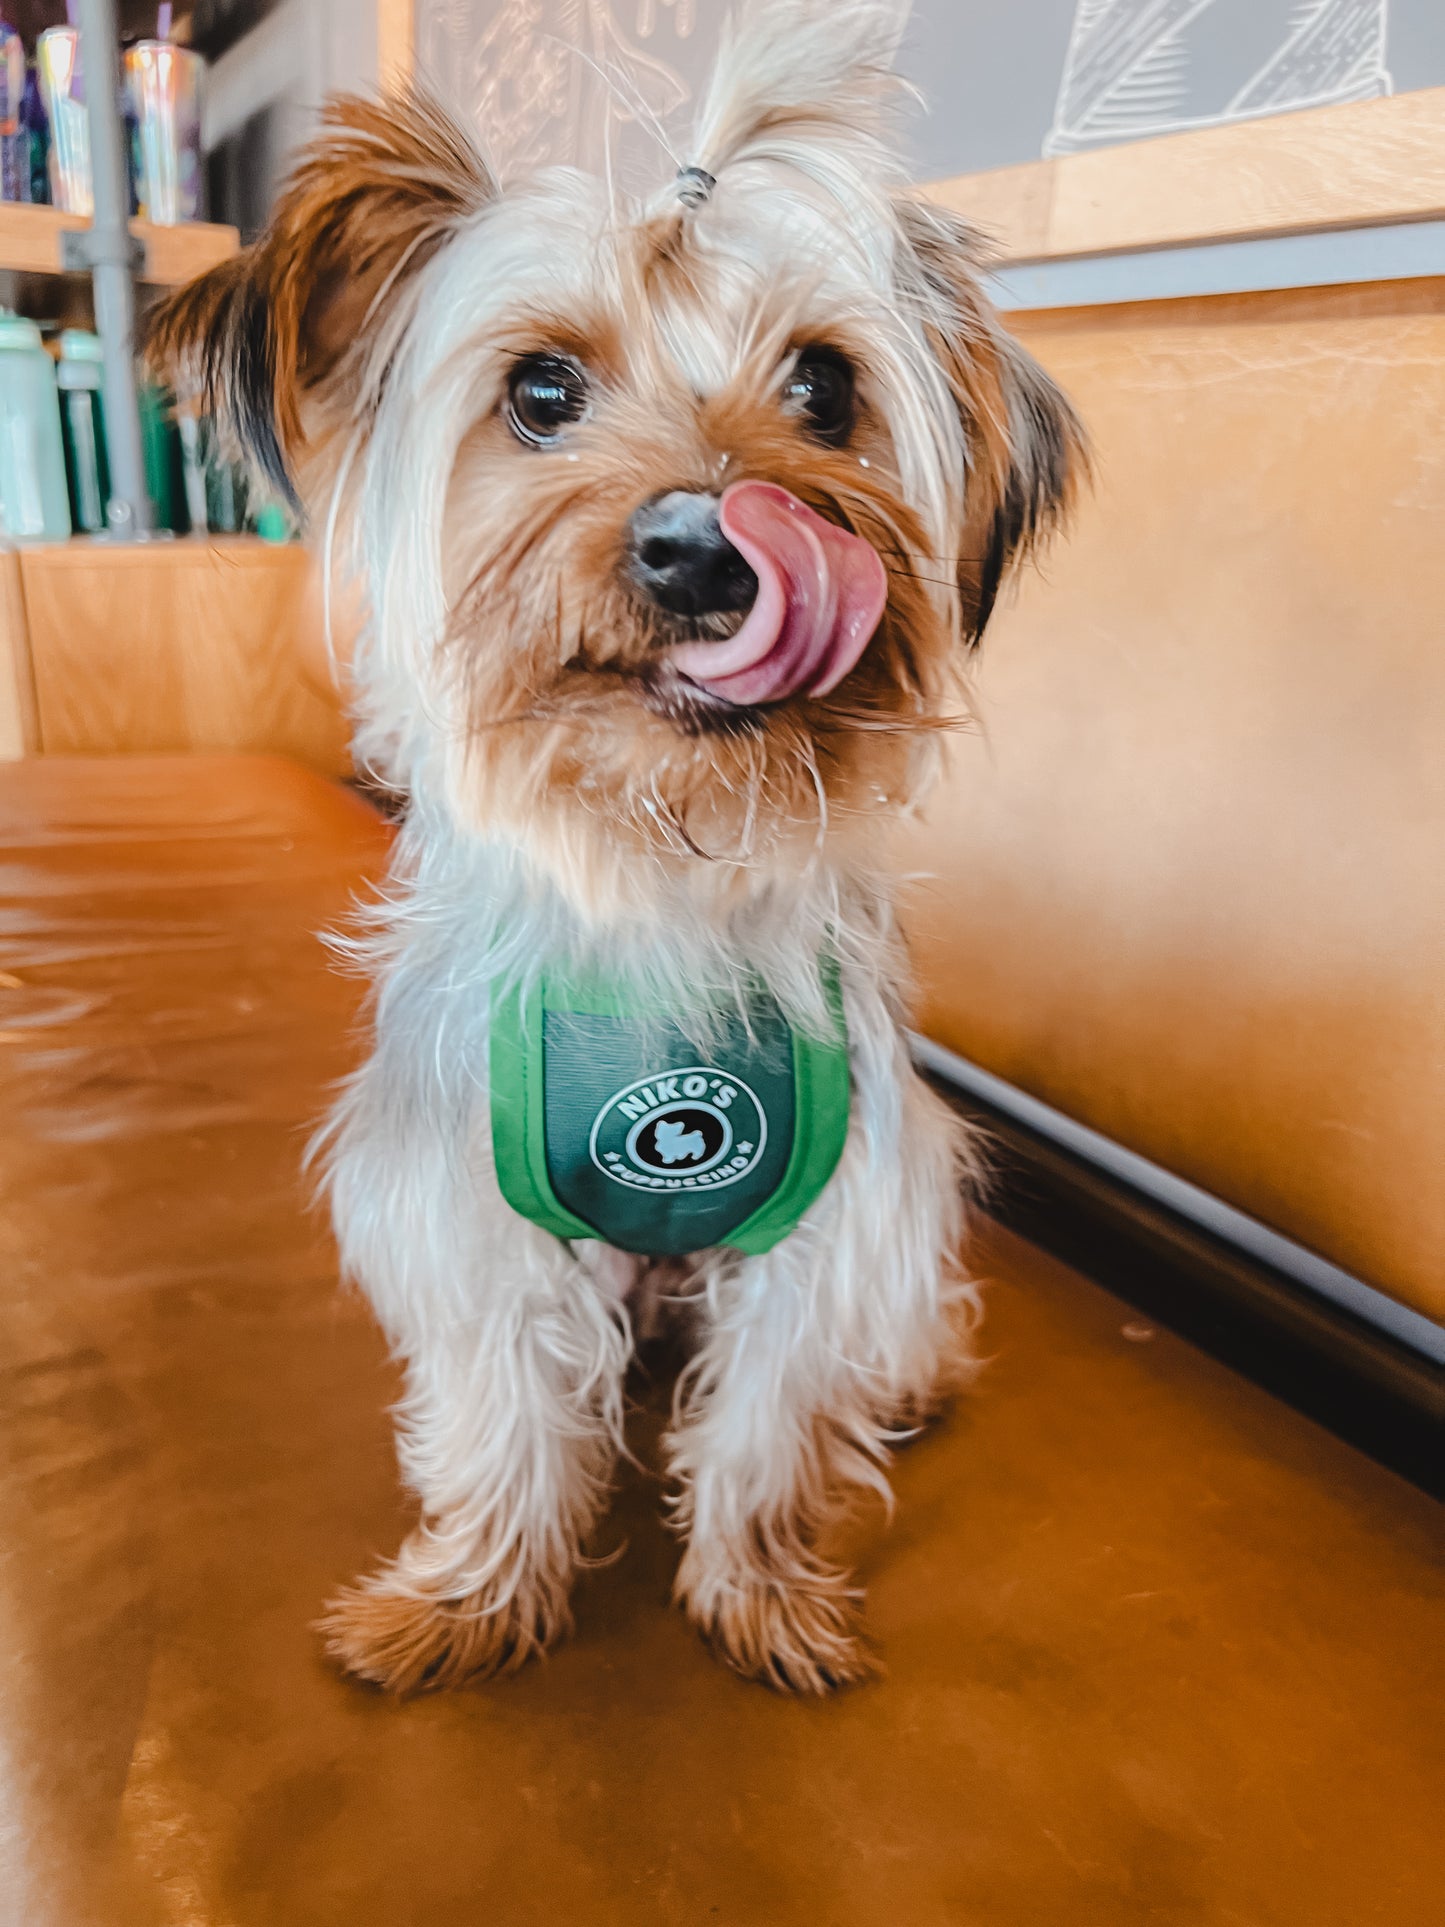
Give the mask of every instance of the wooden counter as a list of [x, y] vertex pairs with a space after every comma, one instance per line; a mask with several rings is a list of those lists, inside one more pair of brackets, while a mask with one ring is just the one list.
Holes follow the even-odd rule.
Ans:
[[339, 699], [326, 678], [308, 554], [298, 546], [274, 546], [243, 536], [124, 545], [81, 540], [9, 551], [0, 560], [0, 756], [242, 749], [286, 753], [327, 775], [349, 768], [346, 724]]

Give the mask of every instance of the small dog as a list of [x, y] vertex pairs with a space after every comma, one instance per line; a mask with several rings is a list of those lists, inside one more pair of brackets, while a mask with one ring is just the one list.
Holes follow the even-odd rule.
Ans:
[[974, 1322], [975, 1295], [956, 1271], [972, 1154], [960, 1124], [913, 1072], [903, 1024], [905, 971], [879, 836], [924, 793], [1005, 570], [1061, 517], [1083, 457], [1071, 408], [989, 308], [975, 232], [911, 194], [888, 136], [899, 9], [885, 0], [767, 0], [729, 29], [684, 168], [641, 205], [569, 168], [500, 188], [472, 143], [432, 101], [334, 103], [259, 244], [169, 300], [152, 330], [154, 359], [184, 374], [273, 482], [301, 500], [364, 587], [369, 616], [354, 662], [359, 757], [408, 797], [389, 890], [361, 947], [376, 978], [374, 1049], [329, 1126], [328, 1173], [339, 1246], [406, 1367], [398, 1452], [423, 1514], [398, 1555], [331, 1606], [323, 1630], [346, 1669], [401, 1692], [512, 1669], [567, 1627], [569, 1588], [622, 1447], [624, 1377], [640, 1326], [668, 1311], [691, 1345], [666, 1446], [682, 1554], [675, 1597], [740, 1674], [820, 1694], [866, 1671], [856, 1594], [820, 1536], [848, 1488], [880, 1488], [890, 1442], [934, 1401]]

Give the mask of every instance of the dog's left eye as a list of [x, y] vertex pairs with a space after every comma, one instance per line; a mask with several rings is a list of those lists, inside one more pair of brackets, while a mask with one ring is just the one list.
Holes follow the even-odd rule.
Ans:
[[788, 411], [802, 417], [815, 437], [836, 446], [848, 440], [856, 415], [855, 378], [851, 362], [837, 350], [818, 345], [801, 350], [783, 386], [783, 402]]
[[530, 356], [518, 363], [511, 374], [508, 397], [510, 425], [519, 438], [537, 447], [556, 440], [566, 428], [582, 420], [589, 411], [590, 399], [586, 377], [578, 367], [558, 355]]

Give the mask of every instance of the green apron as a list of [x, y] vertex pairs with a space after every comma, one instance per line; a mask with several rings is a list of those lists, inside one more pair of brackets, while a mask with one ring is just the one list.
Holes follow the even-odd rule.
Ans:
[[683, 1023], [629, 1000], [610, 983], [552, 977], [494, 998], [490, 1036], [491, 1125], [497, 1180], [507, 1203], [524, 1216], [563, 1239], [600, 1239], [622, 1250], [653, 1256], [680, 1255], [721, 1245], [754, 1255], [769, 1250], [792, 1230], [827, 1185], [842, 1154], [848, 1127], [851, 1081], [836, 967], [823, 970], [834, 1034], [824, 1041], [792, 1028], [774, 998], [760, 990], [750, 1000], [747, 1023], [739, 1013], [715, 1014], [703, 1048], [691, 1040]]

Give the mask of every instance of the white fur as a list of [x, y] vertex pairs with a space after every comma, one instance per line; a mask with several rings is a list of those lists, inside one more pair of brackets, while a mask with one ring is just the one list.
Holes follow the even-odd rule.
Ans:
[[[691, 1272], [696, 1341], [668, 1446], [678, 1525], [687, 1537], [678, 1597], [745, 1671], [813, 1690], [858, 1670], [846, 1584], [817, 1544], [834, 1496], [849, 1485], [882, 1486], [887, 1447], [902, 1416], [930, 1398], [950, 1325], [973, 1301], [956, 1273], [967, 1153], [959, 1125], [913, 1073], [902, 1031], [904, 973], [886, 878], [827, 825], [790, 875], [714, 867], [628, 858], [643, 881], [603, 911], [530, 849], [523, 824], [477, 829], [456, 802], [466, 724], [442, 647], [449, 620], [443, 549], [449, 480], [467, 427], [494, 408], [506, 371], [497, 328], [534, 299], [552, 309], [605, 298], [618, 207], [601, 184], [564, 172], [519, 185], [475, 217], [407, 288], [377, 350], [388, 377], [342, 484], [355, 497], [355, 565], [367, 581], [374, 618], [356, 664], [363, 752], [412, 797], [388, 898], [358, 949], [377, 980], [375, 1051], [338, 1106], [325, 1153], [344, 1267], [362, 1283], [407, 1371], [399, 1453], [424, 1517], [396, 1560], [366, 1584], [362, 1600], [407, 1599], [554, 1630], [621, 1445], [622, 1384], [633, 1342], [628, 1273], [593, 1245], [567, 1246], [511, 1212], [495, 1184], [486, 1093], [491, 996], [548, 963], [582, 962], [616, 971], [661, 1005], [744, 994], [760, 977], [799, 1026], [822, 1024], [817, 961], [826, 944], [840, 955], [853, 1067], [852, 1119], [842, 1165], [798, 1229], [768, 1256], [701, 1252]], [[715, 200], [692, 217], [711, 278], [706, 301], [656, 316], [652, 335], [631, 345], [706, 395], [728, 384], [767, 340], [805, 314], [861, 331], [902, 486], [941, 558], [957, 544], [968, 465], [957, 409], [927, 342], [930, 291], [903, 273], [891, 197], [900, 181], [881, 118], [898, 7], [836, 0], [756, 9], [725, 53], [690, 159], [721, 177]], [[956, 591], [940, 580], [934, 594], [952, 620]]]

